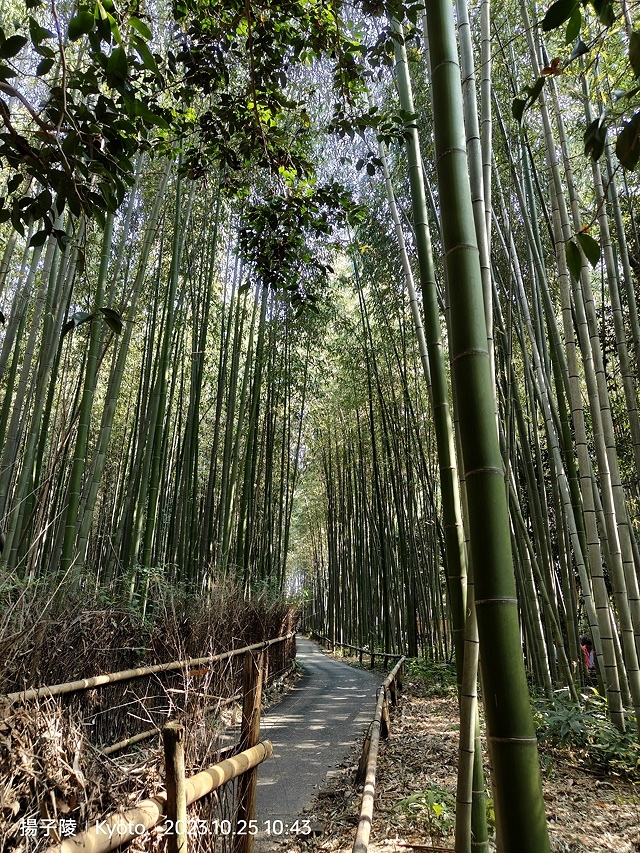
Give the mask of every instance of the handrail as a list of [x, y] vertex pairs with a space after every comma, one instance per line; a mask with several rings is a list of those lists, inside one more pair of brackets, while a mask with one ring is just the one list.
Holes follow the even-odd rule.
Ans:
[[[96, 823], [89, 829], [48, 848], [48, 853], [105, 853], [115, 849], [161, 823], [166, 817], [167, 793], [161, 790], [155, 797], [140, 802], [133, 808], [115, 813]], [[192, 776], [185, 780], [187, 806], [209, 793], [253, 768], [272, 755], [272, 743], [267, 740]]]
[[233, 657], [251, 651], [258, 651], [289, 639], [295, 635], [297, 631], [293, 631], [286, 635], [241, 648], [210, 656], [198, 658], [192, 658], [121, 671], [54, 685], [14, 692], [3, 696], [11, 705], [18, 701], [27, 701], [38, 698], [47, 697], [47, 698], [95, 688], [105, 685], [163, 672], [173, 671], [212, 663]]
[[[386, 706], [386, 691], [394, 683], [405, 660], [403, 655], [385, 681], [379, 689], [375, 713], [369, 734], [364, 745], [369, 742], [366, 766], [366, 773], [359, 822], [353, 847], [351, 853], [367, 853], [373, 818], [377, 760], [382, 723]], [[388, 717], [384, 724], [388, 727]]]
[[342, 647], [347, 647], [366, 654], [378, 656], [386, 658], [394, 658], [399, 659], [405, 657], [403, 654], [380, 651], [378, 651], [368, 648], [356, 646], [352, 644], [331, 639], [327, 636], [312, 632], [318, 638], [328, 643]]

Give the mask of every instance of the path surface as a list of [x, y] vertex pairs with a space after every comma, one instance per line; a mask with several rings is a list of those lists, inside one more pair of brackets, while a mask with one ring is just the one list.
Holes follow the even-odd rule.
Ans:
[[328, 772], [347, 756], [353, 743], [360, 738], [374, 714], [376, 690], [381, 681], [379, 676], [324, 656], [317, 645], [306, 639], [297, 637], [297, 660], [305, 673], [281, 702], [266, 713], [261, 723], [261, 739], [271, 739], [274, 749], [273, 756], [261, 765], [258, 772], [257, 809], [256, 816], [261, 833], [255, 838], [254, 853], [269, 853], [277, 848], [281, 835], [265, 833], [266, 821], [282, 821], [284, 827], [291, 826], [325, 779]]

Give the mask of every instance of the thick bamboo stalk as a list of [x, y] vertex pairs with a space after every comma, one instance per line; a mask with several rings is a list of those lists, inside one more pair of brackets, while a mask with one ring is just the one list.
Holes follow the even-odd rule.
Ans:
[[471, 558], [474, 566], [476, 605], [485, 695], [494, 698], [486, 704], [487, 730], [495, 778], [496, 812], [504, 851], [539, 853], [550, 850], [536, 743], [520, 641], [520, 633], [503, 466], [495, 420], [495, 406], [486, 336], [480, 264], [476, 241], [462, 117], [462, 95], [451, 5], [443, 0], [432, 0], [427, 6], [427, 26], [431, 57], [435, 145], [441, 206], [443, 245], [450, 303], [450, 354], [459, 415], [459, 432], [467, 494]]
[[[97, 823], [87, 831], [64, 840], [60, 844], [49, 847], [48, 853], [75, 853], [79, 851], [86, 853], [106, 853], [117, 848], [160, 823], [167, 817], [167, 792], [161, 791], [153, 798], [142, 801], [134, 808], [112, 814]], [[185, 781], [186, 802], [187, 806], [258, 765], [272, 755], [273, 748], [270, 741], [264, 741], [249, 749], [196, 774]]]

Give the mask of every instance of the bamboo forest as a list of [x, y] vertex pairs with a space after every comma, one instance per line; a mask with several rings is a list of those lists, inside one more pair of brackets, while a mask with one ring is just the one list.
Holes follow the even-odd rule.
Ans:
[[[168, 601], [177, 602], [176, 630], [210, 605], [209, 635], [229, 619], [258, 631], [229, 628], [228, 639], [242, 647], [286, 632], [268, 621], [287, 612], [303, 632], [384, 656], [405, 655], [415, 668], [451, 664], [456, 724], [455, 852], [527, 853], [584, 849], [553, 846], [545, 803], [537, 700], [567, 720], [560, 740], [576, 732], [593, 701], [611, 744], [626, 744], [632, 778], [640, 766], [640, 176], [640, 17], [634, 0], [507, 0], [171, 0], [0, 0], [0, 658], [3, 694], [137, 666], [79, 642], [58, 653], [54, 633], [93, 612], [106, 630], [125, 613], [140, 663], [171, 660], [169, 652], [147, 657], [144, 636], [166, 625]], [[0, 813], [23, 816], [23, 805], [0, 787]], [[206, 651], [184, 639], [188, 656]]]

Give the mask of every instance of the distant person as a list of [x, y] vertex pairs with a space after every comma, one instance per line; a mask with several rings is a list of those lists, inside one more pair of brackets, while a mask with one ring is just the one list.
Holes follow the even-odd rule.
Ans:
[[595, 668], [595, 658], [592, 640], [589, 637], [585, 636], [580, 639], [583, 657], [583, 662], [586, 673], [589, 674], [593, 672]]

